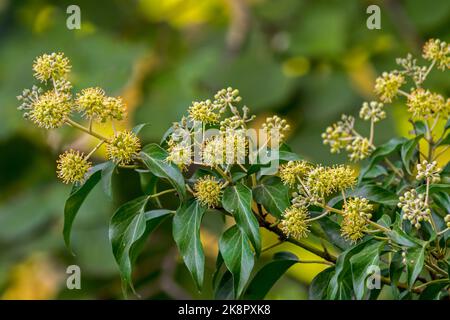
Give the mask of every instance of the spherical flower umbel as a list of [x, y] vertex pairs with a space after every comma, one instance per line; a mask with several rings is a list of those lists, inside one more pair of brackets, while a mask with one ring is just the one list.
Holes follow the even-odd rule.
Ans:
[[215, 166], [224, 164], [226, 159], [224, 138], [221, 136], [215, 136], [205, 142], [202, 148], [202, 160], [205, 165], [213, 167]]
[[357, 180], [357, 176], [355, 171], [350, 166], [340, 165], [336, 165], [328, 169], [330, 177], [330, 179], [335, 191], [342, 191], [349, 188], [353, 188], [356, 184]]
[[440, 180], [440, 174], [442, 170], [443, 169], [439, 167], [438, 168], [436, 160], [430, 163], [429, 164], [427, 160], [425, 160], [421, 163], [417, 164], [417, 171], [416, 179], [419, 180], [426, 179], [430, 179], [431, 184], [432, 183], [438, 183]]
[[388, 103], [392, 102], [393, 98], [397, 96], [398, 91], [405, 81], [404, 77], [400, 74], [393, 72], [390, 73], [384, 72], [381, 77], [377, 77], [375, 85], [375, 92], [379, 97], [382, 102]]
[[354, 138], [354, 140], [350, 143], [352, 144], [347, 145], [346, 150], [351, 153], [349, 153], [349, 157], [351, 161], [356, 162], [364, 159], [368, 157], [371, 153], [371, 147], [370, 142], [367, 138], [358, 136]]
[[286, 209], [284, 213], [280, 224], [280, 228], [287, 237], [291, 237], [298, 240], [299, 239], [308, 237], [309, 230], [308, 213], [307, 208], [301, 207], [291, 206]]
[[41, 95], [31, 104], [31, 108], [28, 114], [29, 118], [37, 125], [42, 128], [49, 129], [58, 128], [62, 126], [65, 122], [71, 112], [71, 103], [68, 96], [63, 94], [59, 95], [52, 91], [48, 91]]
[[197, 200], [202, 204], [210, 208], [218, 207], [221, 201], [222, 189], [222, 183], [212, 176], [208, 175], [203, 177], [202, 177], [197, 180], [194, 186], [194, 195]]
[[353, 137], [352, 129], [353, 129], [355, 119], [352, 116], [342, 115], [341, 120], [331, 126], [327, 127], [326, 131], [321, 135], [324, 144], [330, 146], [331, 153], [339, 153], [341, 149], [344, 149], [351, 141]]
[[124, 119], [126, 115], [126, 106], [122, 98], [120, 97], [106, 97], [104, 100], [104, 111], [102, 115], [104, 120], [105, 119], [110, 119], [119, 120], [119, 121]]
[[36, 58], [33, 65], [34, 76], [41, 82], [45, 82], [50, 79], [57, 80], [66, 76], [70, 71], [71, 67], [70, 62], [68, 58], [64, 56], [64, 53], [53, 53], [49, 54], [44, 54]]
[[133, 133], [127, 130], [116, 133], [108, 142], [107, 146], [107, 150], [108, 158], [117, 164], [124, 165], [128, 164], [134, 160], [140, 150], [141, 146], [139, 138]]
[[306, 174], [312, 167], [305, 161], [290, 161], [280, 166], [278, 175], [280, 176], [282, 182], [290, 187], [294, 187], [298, 182], [297, 178], [303, 178]]
[[80, 94], [79, 92], [75, 101], [76, 107], [78, 111], [83, 113], [84, 116], [90, 119], [94, 119], [102, 122], [106, 120], [105, 113], [105, 104], [104, 104], [106, 96], [104, 90], [98, 87], [90, 87], [82, 90]]
[[344, 206], [344, 216], [341, 225], [341, 235], [347, 240], [351, 242], [356, 242], [364, 236], [364, 232], [368, 224], [368, 220], [370, 220], [372, 216], [373, 207], [366, 198], [355, 197], [355, 198], [349, 198]]
[[216, 112], [217, 107], [209, 100], [205, 100], [207, 101], [193, 102], [188, 110], [189, 116], [193, 121], [198, 121], [202, 122], [206, 124], [213, 124], [219, 122], [220, 114]]
[[228, 87], [229, 88], [219, 90], [215, 95], [214, 98], [214, 105], [215, 105], [222, 110], [226, 108], [228, 104], [233, 104], [238, 103], [242, 100], [240, 96], [239, 95], [239, 90]]
[[419, 119], [427, 119], [433, 117], [437, 114], [442, 113], [444, 116], [446, 113], [446, 103], [444, 98], [440, 95], [429, 91], [422, 88], [418, 88], [413, 90], [408, 97], [407, 102], [408, 110], [414, 118]]
[[271, 117], [266, 118], [266, 122], [262, 124], [262, 128], [266, 133], [268, 135], [268, 139], [270, 139], [274, 136], [277, 135], [278, 141], [284, 141], [286, 137], [286, 133], [290, 130], [290, 126], [285, 119], [282, 119], [276, 115]]
[[410, 221], [413, 226], [418, 230], [421, 226], [421, 222], [430, 220], [431, 211], [425, 201], [425, 194], [418, 194], [416, 190], [412, 188], [412, 190], [405, 192], [403, 196], [399, 197], [398, 207], [402, 209], [403, 213], [402, 218]]
[[450, 55], [449, 57], [450, 49], [450, 45], [445, 42], [438, 39], [429, 39], [423, 47], [423, 57], [427, 60], [432, 61], [436, 61], [438, 68], [442, 70], [449, 69], [450, 67]]
[[169, 150], [169, 154], [166, 159], [169, 162], [171, 162], [175, 164], [183, 170], [185, 170], [192, 162], [192, 152], [191, 147], [189, 143], [183, 142], [179, 142], [181, 143], [174, 143], [170, 145]]
[[87, 160], [83, 154], [78, 151], [73, 150], [69, 150], [60, 155], [57, 161], [57, 176], [66, 184], [79, 182], [83, 182], [87, 173], [91, 166], [91, 163]]
[[309, 196], [317, 195], [320, 198], [322, 198], [336, 192], [352, 187], [356, 184], [356, 176], [354, 170], [347, 166], [340, 166], [328, 167], [318, 166], [314, 168], [307, 173], [306, 186], [309, 192]]
[[386, 113], [383, 108], [384, 104], [376, 101], [372, 101], [370, 102], [364, 102], [360, 111], [359, 116], [366, 121], [369, 120], [373, 121], [375, 123], [381, 120], [386, 118]]

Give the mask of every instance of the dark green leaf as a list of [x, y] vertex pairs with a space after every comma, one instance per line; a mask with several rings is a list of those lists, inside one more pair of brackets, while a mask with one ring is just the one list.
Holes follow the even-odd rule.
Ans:
[[232, 273], [227, 270], [222, 276], [219, 283], [215, 289], [215, 293], [214, 296], [216, 300], [231, 300], [235, 299], [234, 290], [233, 277]]
[[331, 278], [334, 274], [335, 269], [333, 266], [322, 271], [318, 274], [315, 277], [312, 281], [309, 287], [309, 292], [308, 290], [310, 300], [322, 300], [326, 298], [327, 289]]
[[177, 244], [179, 251], [199, 290], [202, 288], [204, 275], [204, 267], [205, 259], [202, 244], [200, 240], [200, 227], [203, 216], [207, 209], [197, 201], [192, 199], [187, 202], [182, 204], [175, 214], [173, 221], [173, 235], [174, 239]]
[[424, 264], [425, 250], [425, 246], [420, 247], [413, 247], [409, 248], [406, 252], [407, 267], [408, 275], [408, 287], [412, 288], [416, 280], [423, 268]]
[[131, 131], [136, 135], [140, 134], [138, 133], [146, 126], [151, 124], [147, 123], [141, 123], [143, 124], [139, 124], [134, 127], [133, 127]]
[[293, 265], [298, 262], [298, 258], [294, 254], [287, 252], [279, 252], [274, 255], [273, 260], [263, 266], [256, 274], [251, 281], [244, 295], [244, 299], [258, 300], [262, 300], [273, 286], [286, 271]]
[[116, 168], [116, 164], [112, 161], [108, 161], [103, 169], [101, 174], [102, 182], [102, 186], [103, 190], [107, 196], [111, 199], [113, 199], [113, 189], [112, 180], [113, 174]]
[[289, 195], [289, 191], [288, 187], [284, 185], [278, 177], [271, 177], [264, 180], [258, 185], [253, 188], [253, 194], [256, 202], [260, 204], [272, 215], [277, 218], [280, 218], [285, 210], [290, 204]]
[[352, 272], [353, 288], [356, 298], [360, 301], [363, 297], [365, 292], [366, 282], [365, 284], [366, 279], [369, 274], [368, 271], [369, 267], [374, 265], [378, 265], [380, 249], [384, 246], [384, 242], [376, 242], [366, 247], [358, 253], [353, 255], [350, 259], [351, 271]]
[[223, 233], [219, 241], [219, 248], [227, 269], [232, 273], [233, 277], [235, 298], [239, 298], [249, 278], [254, 265], [254, 255], [251, 249], [247, 235], [236, 224]]
[[449, 145], [450, 143], [450, 133], [449, 133], [441, 140], [443, 141], [439, 142], [438, 146], [447, 145]]
[[318, 220], [318, 222], [320, 225], [324, 233], [330, 242], [338, 248], [342, 250], [346, 250], [350, 247], [350, 243], [344, 239], [341, 235], [340, 226], [337, 222], [333, 221], [330, 217], [326, 216]]
[[420, 139], [422, 138], [422, 134], [413, 139], [411, 139], [401, 145], [401, 158], [404, 166], [406, 170], [410, 175], [411, 173], [410, 166], [411, 162], [416, 154], [418, 153], [416, 149]]
[[157, 210], [145, 212], [145, 207], [148, 201], [148, 196], [143, 196], [128, 202], [119, 207], [111, 219], [109, 231], [109, 237], [112, 247], [113, 253], [119, 267], [123, 282], [133, 288], [131, 279], [132, 265], [137, 256], [142, 245], [142, 240], [145, 240], [145, 234], [151, 232], [166, 216], [170, 214], [170, 210]]
[[376, 148], [376, 149], [371, 156], [371, 166], [380, 160], [392, 154], [400, 148], [402, 144], [406, 143], [406, 139], [402, 137], [397, 137], [390, 140], [386, 143]]
[[434, 283], [428, 285], [425, 289], [420, 295], [419, 299], [422, 300], [439, 300], [444, 289], [450, 284], [450, 280], [446, 279], [442, 279], [438, 282]]
[[166, 161], [167, 155], [166, 151], [156, 144], [149, 144], [143, 148], [140, 154], [143, 161], [150, 171], [157, 177], [167, 179], [173, 186], [177, 191], [179, 195], [181, 200], [185, 199], [186, 195], [186, 190], [184, 178], [178, 167], [175, 165]]
[[82, 185], [75, 185], [72, 189], [71, 193], [66, 201], [64, 209], [64, 220], [63, 235], [66, 246], [70, 249], [70, 238], [72, 226], [75, 218], [80, 208], [87, 196], [90, 192], [101, 179], [101, 171], [105, 165], [103, 164], [94, 167], [91, 172], [90, 175]]
[[248, 187], [240, 183], [239, 183], [234, 186], [230, 186], [225, 189], [222, 200], [223, 206], [225, 210], [233, 214], [237, 224], [250, 240], [257, 254], [259, 254], [261, 247], [261, 241], [258, 222], [251, 209], [252, 193]]
[[416, 136], [421, 135], [425, 135], [427, 132], [427, 128], [424, 122], [422, 121], [417, 121], [414, 123], [415, 133]]
[[366, 184], [361, 186], [350, 192], [349, 191], [349, 196], [357, 197], [364, 197], [374, 202], [391, 206], [397, 205], [398, 201], [398, 196], [394, 193], [383, 188], [377, 185]]

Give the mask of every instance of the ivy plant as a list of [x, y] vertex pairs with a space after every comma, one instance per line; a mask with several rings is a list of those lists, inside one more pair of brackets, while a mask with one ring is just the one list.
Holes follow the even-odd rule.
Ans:
[[[423, 47], [423, 65], [410, 55], [397, 60], [398, 69], [377, 77], [374, 90], [378, 100], [363, 103], [358, 117], [368, 122], [367, 137], [355, 129], [356, 118], [347, 114], [325, 130], [322, 137], [333, 153], [347, 152], [350, 161], [360, 163], [359, 171], [355, 165], [324, 166], [307, 161], [291, 151], [284, 141], [291, 126], [277, 115], [258, 122], [243, 103], [238, 90], [231, 88], [221, 89], [211, 99], [193, 102], [184, 117], [169, 128], [159, 144], [153, 143], [142, 146], [138, 134], [143, 125], [106, 136], [95, 130], [98, 123], [113, 124], [126, 116], [126, 107], [122, 98], [109, 96], [100, 87], [87, 88], [74, 95], [68, 77], [71, 70], [70, 60], [61, 53], [43, 54], [33, 62], [34, 75], [41, 84], [26, 90], [18, 97], [25, 117], [41, 128], [50, 129], [68, 126], [98, 139], [98, 145], [86, 154], [72, 149], [64, 152], [57, 161], [57, 175], [63, 182], [74, 184], [64, 209], [64, 240], [70, 249], [71, 230], [78, 211], [91, 190], [99, 183], [110, 197], [112, 179], [119, 169], [135, 171], [142, 177], [142, 195], [122, 204], [110, 218], [109, 239], [125, 288], [133, 288], [133, 266], [150, 235], [164, 221], [171, 220], [173, 238], [198, 290], [202, 290], [205, 282], [205, 256], [200, 232], [204, 215], [223, 215], [224, 227], [218, 242], [217, 271], [212, 275], [215, 298], [238, 299], [263, 299], [275, 283], [292, 265], [307, 263], [325, 264], [327, 268], [316, 276], [310, 285], [310, 299], [376, 299], [383, 289], [397, 299], [441, 299], [449, 296], [450, 174], [448, 160], [450, 140], [450, 99], [422, 87], [430, 73], [449, 70], [450, 65], [449, 44], [432, 38]], [[379, 146], [374, 141], [376, 123], [386, 118], [386, 105], [395, 101], [404, 104], [410, 117], [411, 133], [410, 137], [395, 137]], [[298, 246], [317, 256], [317, 260], [302, 260], [290, 252], [278, 252], [258, 270], [254, 268], [262, 253], [285, 242]], [[106, 147], [108, 162], [92, 165], [90, 158], [102, 146]], [[273, 244], [262, 243], [261, 228], [277, 235], [279, 241]]]

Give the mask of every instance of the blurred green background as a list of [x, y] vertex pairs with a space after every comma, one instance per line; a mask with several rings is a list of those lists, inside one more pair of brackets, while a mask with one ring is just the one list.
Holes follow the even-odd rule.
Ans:
[[[334, 163], [347, 161], [344, 156], [332, 156], [321, 142], [320, 133], [344, 112], [356, 114], [363, 101], [373, 99], [372, 86], [378, 73], [395, 67], [395, 58], [410, 52], [418, 55], [424, 41], [431, 37], [449, 41], [450, 19], [450, 0], [374, 1], [344, 0], [192, 0], [76, 1], [0, 0], [0, 299], [55, 299], [62, 298], [101, 299], [122, 298], [120, 280], [108, 241], [108, 221], [118, 204], [137, 193], [136, 177], [118, 175], [117, 193], [122, 196], [110, 201], [98, 187], [92, 192], [77, 218], [73, 231], [74, 257], [64, 246], [61, 232], [64, 202], [71, 188], [56, 180], [55, 161], [59, 152], [71, 146], [87, 151], [94, 142], [68, 128], [44, 132], [23, 119], [15, 97], [34, 83], [31, 67], [34, 57], [46, 52], [63, 51], [71, 59], [73, 67], [71, 77], [75, 91], [91, 86], [101, 86], [110, 94], [123, 96], [129, 106], [129, 117], [123, 126], [146, 122], [152, 124], [141, 132], [144, 142], [158, 142], [166, 129], [184, 113], [191, 101], [211, 97], [219, 88], [231, 86], [239, 89], [246, 105], [258, 116], [257, 122], [274, 113], [287, 118], [292, 127], [288, 142], [296, 152], [316, 162]], [[166, 223], [151, 237], [138, 263], [134, 277], [137, 291], [145, 299], [211, 298], [210, 284], [201, 294], [197, 292], [189, 275], [179, 259], [170, 236], [170, 223]], [[295, 267], [278, 282], [267, 298], [277, 299], [306, 299], [308, 284], [322, 266], [301, 265]], [[393, 135], [408, 133], [403, 107], [394, 105], [388, 109], [388, 117], [377, 130], [376, 141], [384, 141]], [[220, 223], [207, 216], [202, 234], [207, 258], [207, 282], [214, 268]], [[82, 290], [66, 289], [66, 267], [72, 264], [80, 265], [82, 273]], [[77, 3], [81, 9], [81, 30], [66, 29], [66, 7]], [[381, 30], [368, 30], [366, 9], [371, 3], [381, 6]], [[427, 85], [447, 96], [450, 88], [442, 73], [433, 73]], [[265, 245], [277, 240], [266, 234]], [[295, 249], [300, 256], [310, 258], [308, 253]], [[262, 260], [269, 258], [276, 250], [271, 250]], [[287, 246], [275, 249], [293, 249]]]

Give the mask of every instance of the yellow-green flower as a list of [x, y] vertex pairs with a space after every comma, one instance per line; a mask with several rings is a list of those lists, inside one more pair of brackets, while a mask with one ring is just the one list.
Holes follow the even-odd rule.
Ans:
[[423, 57], [427, 60], [432, 61], [436, 61], [438, 68], [442, 70], [449, 69], [450, 67], [450, 55], [449, 57], [450, 49], [450, 45], [445, 42], [438, 39], [430, 39], [424, 44], [423, 49]]
[[180, 142], [182, 143], [170, 143], [169, 150], [169, 154], [166, 159], [169, 162], [176, 164], [180, 169], [185, 170], [192, 162], [192, 151], [190, 145], [187, 143]]
[[276, 133], [278, 136], [279, 143], [280, 142], [284, 141], [286, 137], [286, 133], [290, 130], [290, 126], [285, 119], [281, 119], [281, 118], [275, 115], [274, 116], [266, 118], [266, 122], [262, 125], [263, 130], [265, 131], [268, 136], [268, 140], [272, 138], [273, 133]]
[[213, 208], [219, 206], [221, 201], [222, 189], [222, 183], [218, 181], [215, 177], [208, 175], [198, 179], [194, 186], [194, 195], [197, 200], [202, 204], [208, 207]]
[[353, 136], [352, 130], [353, 128], [355, 119], [352, 116], [342, 115], [341, 120], [331, 126], [327, 127], [326, 131], [321, 135], [324, 145], [330, 145], [330, 153], [339, 153], [341, 149], [345, 149], [350, 142]]
[[414, 118], [419, 119], [427, 119], [434, 116], [439, 113], [446, 114], [446, 102], [444, 98], [440, 95], [429, 91], [422, 88], [417, 88], [411, 92], [407, 100], [408, 111], [411, 113]]
[[297, 178], [303, 178], [306, 174], [311, 168], [311, 165], [304, 161], [290, 161], [285, 164], [281, 165], [279, 171], [279, 175], [283, 183], [284, 184], [290, 187], [294, 187], [298, 182]]
[[431, 184], [432, 183], [439, 183], [440, 181], [440, 173], [442, 172], [442, 168], [438, 167], [436, 161], [434, 161], [430, 163], [426, 160], [423, 160], [423, 162], [417, 164], [417, 172], [416, 179], [420, 181], [420, 180], [425, 179], [430, 179]]
[[295, 239], [307, 238], [309, 231], [308, 213], [307, 208], [301, 207], [291, 206], [286, 209], [283, 215], [282, 220], [280, 224], [280, 228], [287, 237], [291, 237]]
[[418, 194], [416, 190], [412, 188], [412, 190], [405, 192], [399, 199], [398, 207], [401, 208], [403, 213], [402, 218], [405, 220], [409, 220], [416, 229], [421, 229], [421, 221], [430, 221], [431, 211], [425, 199], [425, 193]]
[[106, 97], [104, 100], [104, 111], [102, 115], [103, 119], [112, 119], [119, 120], [119, 121], [124, 119], [126, 115], [126, 106], [122, 98], [120, 97]]
[[75, 102], [77, 110], [83, 113], [83, 115], [90, 119], [94, 119], [103, 122], [106, 120], [105, 113], [105, 98], [106, 98], [104, 90], [98, 87], [92, 87], [84, 89], [78, 94]]
[[447, 214], [444, 219], [444, 220], [446, 224], [447, 228], [450, 228], [450, 214]]
[[221, 165], [225, 163], [225, 159], [226, 159], [224, 138], [220, 136], [216, 136], [206, 141], [202, 149], [202, 160], [204, 164], [213, 167], [217, 165]]
[[361, 118], [367, 121], [367, 120], [371, 120], [375, 123], [381, 120], [386, 118], [386, 113], [383, 108], [384, 107], [383, 103], [382, 103], [375, 101], [371, 101], [370, 103], [368, 102], [364, 102], [361, 109], [359, 114]]
[[37, 125], [42, 128], [48, 129], [61, 127], [70, 114], [71, 112], [71, 103], [68, 96], [63, 94], [58, 95], [53, 91], [48, 91], [43, 94], [36, 99], [32, 104], [29, 113], [29, 118]]
[[190, 106], [188, 110], [189, 116], [193, 121], [198, 121], [202, 122], [206, 124], [211, 124], [219, 122], [220, 116], [216, 111], [216, 106], [209, 100], [204, 101], [195, 102]]
[[404, 77], [400, 74], [392, 72], [390, 73], [384, 72], [381, 77], [377, 77], [375, 85], [375, 92], [379, 97], [382, 102], [388, 103], [392, 102], [393, 98], [397, 96], [398, 91], [405, 81]]
[[122, 165], [128, 164], [134, 160], [140, 150], [141, 146], [139, 138], [133, 133], [125, 130], [118, 133], [111, 138], [107, 146], [107, 150], [108, 158], [115, 163]]
[[50, 79], [57, 80], [66, 76], [70, 71], [71, 67], [70, 62], [68, 58], [64, 56], [64, 53], [53, 53], [49, 54], [44, 54], [36, 58], [33, 65], [34, 76], [41, 82], [45, 82]]
[[371, 147], [370, 142], [367, 138], [358, 136], [353, 139], [353, 140], [346, 148], [347, 151], [350, 152], [349, 157], [351, 161], [356, 162], [360, 160], [362, 160], [368, 157], [371, 153]]
[[248, 141], [244, 131], [242, 130], [227, 130], [223, 136], [224, 145], [225, 149], [226, 163], [229, 164], [234, 164], [238, 163], [243, 164], [245, 163], [245, 159], [248, 153]]
[[64, 183], [69, 184], [67, 183], [83, 182], [87, 173], [91, 166], [91, 163], [85, 158], [83, 154], [78, 151], [73, 150], [69, 150], [60, 155], [57, 161], [57, 175]]
[[340, 165], [341, 166], [326, 167], [318, 166], [313, 169], [307, 174], [306, 185], [311, 196], [316, 194], [320, 198], [324, 197], [336, 192], [352, 187], [356, 184], [356, 175], [353, 169], [348, 166]]
[[347, 240], [352, 242], [356, 242], [364, 236], [364, 232], [368, 224], [367, 220], [370, 220], [372, 216], [373, 207], [366, 198], [362, 198], [357, 197], [355, 198], [348, 199], [344, 207], [344, 216], [341, 225], [341, 235]]

